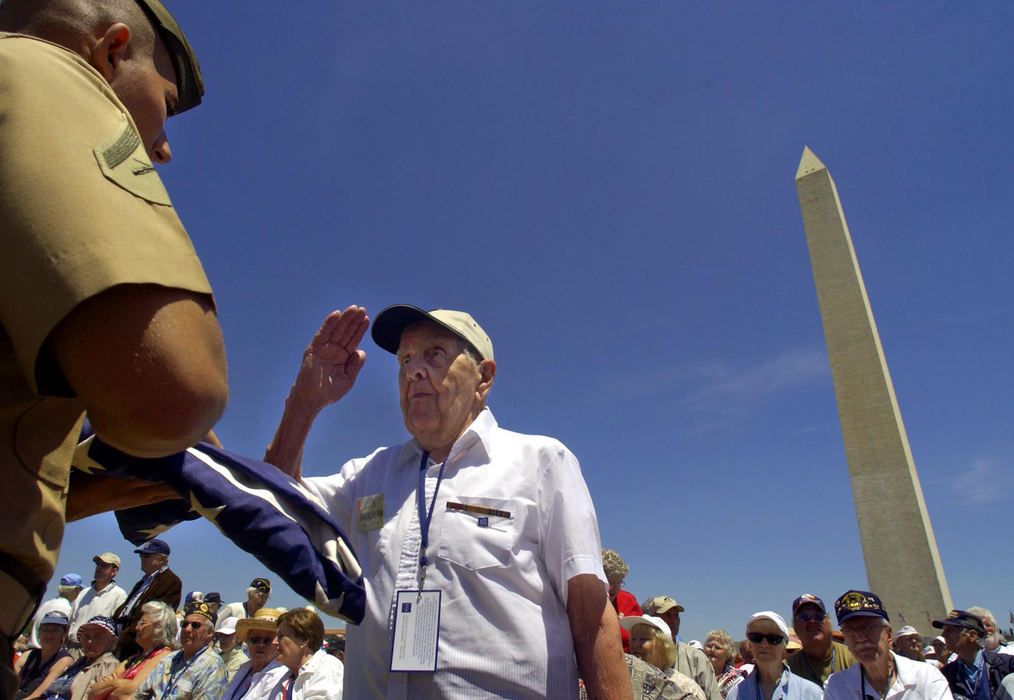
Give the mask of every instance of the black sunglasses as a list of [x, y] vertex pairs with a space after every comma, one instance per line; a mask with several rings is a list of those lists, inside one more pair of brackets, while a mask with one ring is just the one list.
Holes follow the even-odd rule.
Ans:
[[811, 621], [818, 622], [823, 622], [828, 616], [822, 612], [816, 612], [812, 614], [803, 612], [796, 615], [795, 619], [801, 622], [806, 623]]
[[203, 622], [190, 621], [192, 622], [181, 622], [181, 629], [190, 629], [197, 630], [203, 627]]
[[773, 646], [782, 643], [785, 639], [784, 635], [776, 634], [765, 634], [754, 632], [748, 632], [747, 637], [751, 643], [760, 644], [764, 639]]
[[270, 645], [274, 638], [272, 637], [247, 637], [247, 643], [250, 645]]

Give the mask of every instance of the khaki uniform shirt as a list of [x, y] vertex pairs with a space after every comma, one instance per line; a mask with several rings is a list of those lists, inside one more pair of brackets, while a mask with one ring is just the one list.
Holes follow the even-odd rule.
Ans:
[[210, 295], [210, 287], [192, 246], [126, 110], [103, 77], [77, 54], [37, 38], [0, 33], [0, 230], [4, 248], [0, 260], [0, 474], [5, 486], [0, 492], [0, 600], [0, 632], [13, 635], [25, 621], [40, 587], [52, 574], [63, 533], [65, 500], [72, 454], [78, 436], [83, 409], [45, 345], [50, 332], [81, 302], [116, 285], [152, 283]]

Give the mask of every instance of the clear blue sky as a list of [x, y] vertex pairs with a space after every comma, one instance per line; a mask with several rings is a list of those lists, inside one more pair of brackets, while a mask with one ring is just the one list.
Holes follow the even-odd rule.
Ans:
[[[738, 637], [750, 612], [770, 607], [787, 614], [792, 597], [810, 591], [828, 600], [866, 581], [830, 372], [793, 178], [804, 146], [809, 144], [836, 180], [870, 296], [955, 605], [984, 604], [1006, 621], [1014, 560], [992, 542], [1007, 533], [1013, 492], [1011, 326], [1013, 196], [1011, 3], [556, 2], [177, 2], [169, 3], [198, 53], [208, 90], [204, 105], [168, 123], [174, 161], [160, 171], [213, 283], [228, 351], [232, 400], [216, 431], [231, 450], [261, 457], [307, 341], [328, 311], [356, 302], [373, 314], [392, 302], [469, 310], [493, 337], [499, 370], [489, 404], [504, 427], [559, 437], [577, 454], [596, 505], [603, 544], [620, 551], [632, 569], [626, 585], [639, 599], [666, 592], [683, 603], [685, 640], [722, 626]], [[352, 394], [320, 418], [307, 446], [306, 473], [331, 474], [347, 459], [404, 440], [392, 358], [368, 342], [366, 365]], [[202, 521], [167, 533], [185, 589], [218, 590], [233, 601], [264, 568]], [[119, 581], [129, 588], [141, 571], [109, 515], [69, 525], [58, 571], [91, 574], [91, 555], [109, 549], [125, 557]], [[271, 602], [291, 607], [301, 601], [279, 585]]]

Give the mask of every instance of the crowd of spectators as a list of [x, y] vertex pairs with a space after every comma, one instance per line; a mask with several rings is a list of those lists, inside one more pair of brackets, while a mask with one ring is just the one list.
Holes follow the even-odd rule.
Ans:
[[[621, 588], [629, 569], [616, 551], [603, 549], [603, 564], [609, 583], [609, 595], [622, 627], [634, 698], [801, 700], [869, 700], [915, 698], [986, 700], [1014, 698], [1014, 645], [1005, 640], [991, 611], [981, 607], [951, 611], [946, 618], [931, 622], [942, 634], [934, 637], [923, 636], [914, 626], [904, 624], [895, 633], [886, 609], [875, 592], [851, 590], [840, 595], [830, 612], [819, 597], [805, 593], [791, 601], [789, 621], [773, 610], [755, 612], [746, 622], [739, 643], [729, 630], [710, 630], [703, 642], [679, 640], [680, 614], [686, 610], [669, 595], [650, 596], [638, 605], [633, 594]], [[835, 614], [840, 630], [833, 630], [831, 612]]]
[[245, 591], [246, 599], [223, 606], [221, 592], [192, 590], [183, 597], [181, 580], [169, 569], [170, 546], [158, 538], [134, 550], [140, 557], [141, 578], [127, 593], [114, 581], [120, 565], [119, 557], [109, 552], [94, 556], [95, 576], [89, 588], [76, 573], [62, 577], [57, 597], [42, 604], [36, 618], [14, 646], [21, 651], [14, 664], [18, 677], [17, 700], [96, 700], [133, 698], [167, 700], [298, 700], [302, 698], [342, 698], [343, 652], [326, 647], [323, 622], [315, 611], [301, 608], [290, 610], [265, 608], [272, 587], [268, 578], [256, 577]]
[[[266, 607], [272, 587], [268, 578], [256, 577], [244, 593], [247, 599], [224, 605], [219, 591], [182, 593], [182, 581], [168, 570], [169, 545], [155, 538], [137, 549], [143, 575], [128, 595], [115, 582], [121, 559], [108, 551], [94, 557], [95, 575], [88, 588], [76, 573], [62, 576], [56, 598], [44, 602], [18, 646], [23, 649], [14, 666], [19, 678], [18, 698], [66, 699], [145, 698], [225, 700], [280, 700], [309, 697], [342, 698], [343, 652], [327, 646], [323, 620], [310, 608], [287, 610]], [[779, 700], [933, 698], [1014, 699], [1014, 645], [1005, 640], [991, 611], [981, 607], [950, 611], [948, 617], [931, 622], [941, 635], [929, 638], [907, 623], [894, 631], [884, 605], [873, 592], [850, 590], [840, 596], [830, 611], [819, 597], [804, 593], [791, 601], [789, 620], [772, 610], [759, 611], [746, 619], [741, 640], [727, 630], [712, 629], [702, 641], [680, 639], [680, 615], [686, 609], [668, 594], [648, 597], [641, 602], [622, 586], [629, 569], [618, 553], [604, 548], [602, 555], [611, 600], [623, 634], [624, 653], [634, 698], [677, 698], [681, 700]], [[578, 690], [581, 697], [590, 697], [582, 682]], [[832, 628], [832, 611], [841, 629]]]

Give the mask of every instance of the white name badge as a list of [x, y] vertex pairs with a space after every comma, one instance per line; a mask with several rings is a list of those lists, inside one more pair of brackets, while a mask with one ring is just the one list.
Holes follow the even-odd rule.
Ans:
[[420, 591], [414, 590], [403, 590], [396, 593], [396, 606], [394, 623], [391, 671], [406, 672], [432, 672], [436, 670], [437, 648], [439, 629], [441, 598], [441, 590]]

